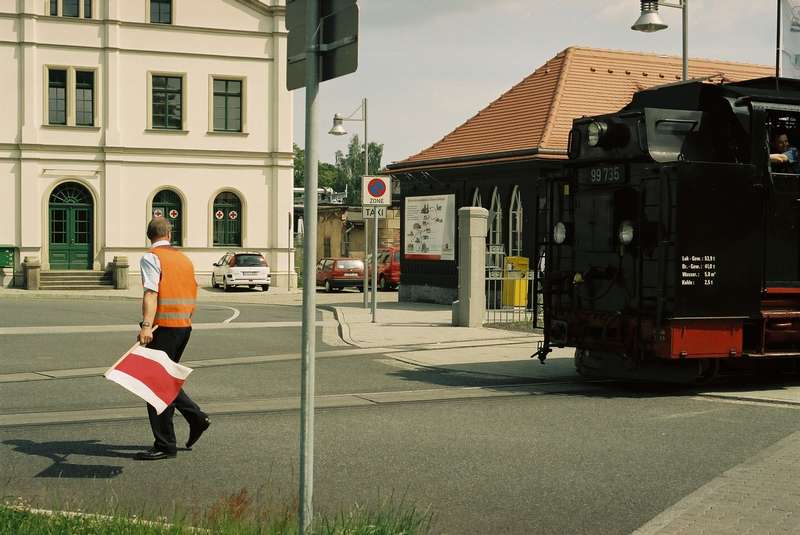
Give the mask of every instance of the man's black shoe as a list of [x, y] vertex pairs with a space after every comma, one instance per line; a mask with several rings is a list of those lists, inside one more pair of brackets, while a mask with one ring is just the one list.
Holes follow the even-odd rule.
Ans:
[[197, 441], [201, 436], [210, 426], [210, 421], [208, 417], [206, 417], [198, 423], [190, 426], [190, 430], [188, 439], [186, 443], [186, 448], [191, 448]]
[[171, 458], [175, 458], [177, 453], [170, 453], [163, 451], [155, 449], [151, 449], [146, 451], [137, 453], [134, 458], [137, 460], [159, 460]]

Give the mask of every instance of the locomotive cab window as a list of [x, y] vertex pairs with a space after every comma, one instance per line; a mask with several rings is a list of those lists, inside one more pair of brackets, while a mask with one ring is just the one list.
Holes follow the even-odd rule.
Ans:
[[776, 113], [770, 114], [768, 128], [769, 161], [770, 171], [774, 174], [781, 174], [800, 175], [800, 155], [797, 148], [800, 143], [800, 113], [792, 113], [784, 112], [780, 114]]

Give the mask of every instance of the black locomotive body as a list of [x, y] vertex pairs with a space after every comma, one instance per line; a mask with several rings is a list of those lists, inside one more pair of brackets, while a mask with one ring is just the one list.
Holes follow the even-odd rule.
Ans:
[[771, 140], [783, 133], [791, 144], [800, 143], [800, 82], [767, 78], [738, 83], [714, 84], [697, 81], [657, 87], [637, 93], [629, 105], [617, 113], [574, 120], [569, 143], [570, 162], [563, 177], [549, 180], [547, 190], [551, 234], [546, 241], [544, 294], [545, 320], [545, 347], [538, 353], [543, 357], [551, 346], [576, 347], [576, 366], [584, 374], [623, 376], [653, 368], [664, 374], [671, 369], [700, 375], [713, 373], [722, 364], [761, 358], [800, 357], [800, 175], [800, 163], [773, 161]]

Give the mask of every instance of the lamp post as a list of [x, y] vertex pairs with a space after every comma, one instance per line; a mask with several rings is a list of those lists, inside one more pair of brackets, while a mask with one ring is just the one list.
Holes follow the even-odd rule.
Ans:
[[[367, 99], [363, 97], [361, 105], [348, 116], [344, 116], [338, 113], [334, 115], [332, 127], [328, 133], [332, 135], [340, 136], [348, 134], [342, 123], [345, 121], [360, 121], [364, 123], [364, 175], [369, 176], [367, 125]], [[364, 256], [363, 287], [363, 304], [364, 308], [368, 308], [368, 270], [367, 266], [368, 260], [368, 224], [366, 220], [364, 222], [364, 245], [365, 249]], [[374, 230], [375, 236], [375, 240], [377, 243], [377, 218]], [[361, 111], [361, 117], [353, 117], [360, 109]], [[377, 250], [373, 252], [377, 255]], [[373, 300], [376, 298], [373, 294]]]
[[652, 0], [641, 0], [641, 15], [631, 27], [632, 30], [640, 31], [648, 33], [659, 31], [669, 27], [661, 18], [658, 13], [658, 6], [664, 6], [682, 9], [682, 77], [685, 82], [688, 78], [688, 0], [678, 0], [678, 3], [674, 3]]

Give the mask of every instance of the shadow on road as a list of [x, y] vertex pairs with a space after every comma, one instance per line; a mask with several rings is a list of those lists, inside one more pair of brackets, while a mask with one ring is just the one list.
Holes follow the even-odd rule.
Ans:
[[[532, 361], [531, 368], [542, 370], [541, 376], [509, 377], [508, 362], [486, 362], [479, 365], [480, 371], [469, 371], [446, 366], [431, 368], [424, 367], [391, 371], [389, 375], [411, 382], [450, 387], [470, 387], [495, 388], [505, 392], [531, 392], [531, 388], [539, 385], [546, 388], [549, 393], [573, 396], [608, 398], [651, 398], [693, 396], [723, 391], [728, 393], [784, 390], [800, 386], [800, 374], [791, 374], [760, 370], [740, 375], [719, 377], [709, 382], [702, 383], [665, 381], [649, 379], [644, 380], [602, 378], [585, 378], [566, 368], [572, 368], [571, 361], [547, 374], [547, 369]], [[560, 385], [564, 387], [563, 391], [558, 390]]]
[[75, 455], [91, 457], [101, 457], [133, 459], [136, 452], [146, 449], [141, 445], [117, 445], [103, 444], [96, 440], [72, 441], [52, 441], [39, 443], [24, 439], [13, 439], [2, 442], [6, 445], [13, 446], [13, 451], [33, 456], [43, 457], [53, 461], [52, 465], [38, 473], [33, 477], [52, 478], [114, 478], [122, 473], [123, 467], [114, 465], [94, 464], [76, 464], [68, 462], [69, 457]]

